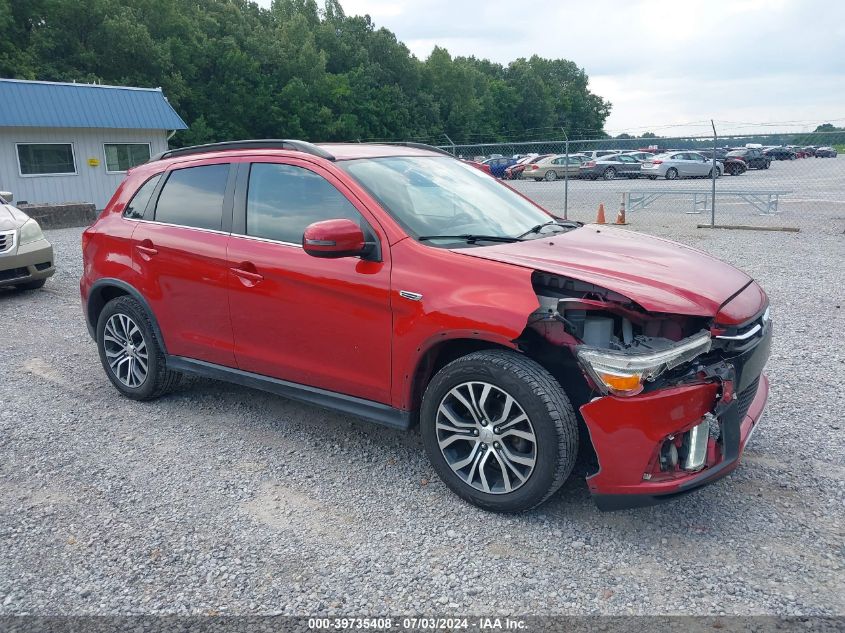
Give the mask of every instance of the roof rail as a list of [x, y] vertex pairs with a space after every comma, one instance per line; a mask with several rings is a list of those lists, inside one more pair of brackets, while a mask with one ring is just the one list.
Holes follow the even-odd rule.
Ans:
[[455, 158], [455, 155], [443, 149], [438, 147], [416, 142], [374, 142], [369, 144], [394, 145], [431, 151]]
[[330, 153], [311, 143], [299, 140], [279, 139], [259, 139], [253, 140], [230, 141], [192, 146], [165, 151], [152, 157], [150, 161], [215, 151], [221, 151], [241, 149], [277, 149], [297, 151], [307, 153], [328, 160], [334, 161], [335, 157]]

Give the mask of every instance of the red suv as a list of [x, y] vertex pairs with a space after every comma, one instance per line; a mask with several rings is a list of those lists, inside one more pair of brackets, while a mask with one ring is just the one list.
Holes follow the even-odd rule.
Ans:
[[455, 493], [486, 510], [523, 511], [547, 500], [569, 476], [580, 450], [594, 471], [586, 480], [601, 509], [630, 507], [667, 499], [714, 481], [733, 470], [766, 405], [769, 381], [761, 374], [770, 351], [771, 327], [766, 294], [750, 276], [695, 249], [621, 229], [563, 221], [488, 175], [433, 148], [411, 144], [311, 144], [299, 141], [247, 141], [171, 150], [130, 171], [98, 220], [83, 233], [84, 268], [81, 291], [84, 313], [108, 378], [123, 395], [146, 400], [167, 393], [185, 372], [225, 380], [341, 411], [400, 430], [419, 423], [424, 444], [435, 471]]

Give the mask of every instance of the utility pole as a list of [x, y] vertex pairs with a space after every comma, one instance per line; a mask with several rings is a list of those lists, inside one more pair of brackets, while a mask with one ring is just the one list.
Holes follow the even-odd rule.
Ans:
[[712, 177], [711, 206], [711, 229], [715, 229], [715, 217], [716, 195], [717, 162], [717, 133], [713, 119], [711, 119], [711, 124], [713, 131], [714, 140], [713, 145], [713, 152], [711, 173]]
[[565, 178], [564, 199], [564, 220], [568, 219], [568, 185], [569, 177], [568, 179], [569, 171], [569, 140], [565, 128], [561, 127], [565, 138], [565, 159], [564, 174]]

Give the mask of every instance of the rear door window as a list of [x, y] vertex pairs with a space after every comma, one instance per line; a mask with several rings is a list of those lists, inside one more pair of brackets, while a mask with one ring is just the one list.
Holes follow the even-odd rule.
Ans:
[[221, 230], [225, 192], [230, 168], [229, 164], [216, 164], [173, 170], [162, 188], [155, 211], [155, 221], [159, 222], [204, 229]]

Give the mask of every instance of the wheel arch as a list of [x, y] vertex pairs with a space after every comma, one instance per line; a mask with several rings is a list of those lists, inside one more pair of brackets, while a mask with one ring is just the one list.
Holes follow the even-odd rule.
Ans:
[[148, 314], [155, 334], [164, 353], [167, 353], [165, 341], [154, 313], [147, 301], [139, 291], [130, 284], [122, 280], [113, 278], [103, 278], [98, 280], [91, 286], [85, 308], [85, 314], [89, 332], [94, 338], [100, 313], [108, 302], [120, 296], [130, 296], [139, 302]]
[[405, 396], [408, 409], [418, 412], [426, 388], [435, 374], [447, 364], [461, 357], [474, 352], [489, 349], [501, 349], [519, 352], [518, 347], [513, 342], [461, 335], [449, 338], [445, 333], [425, 348], [421, 348], [414, 364], [413, 372], [406, 377]]

